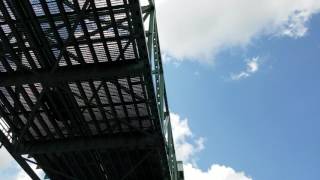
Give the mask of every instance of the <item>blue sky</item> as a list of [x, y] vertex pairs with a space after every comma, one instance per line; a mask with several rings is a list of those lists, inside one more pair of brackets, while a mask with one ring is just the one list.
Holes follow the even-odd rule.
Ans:
[[[320, 112], [318, 108], [320, 104], [320, 13], [320, 0], [239, 0], [198, 0], [196, 5], [193, 0], [157, 0], [157, 9], [159, 33], [163, 56], [167, 91], [170, 108], [178, 158], [185, 161], [185, 168], [186, 180], [316, 180], [320, 179], [319, 153], [320, 149]], [[0, 154], [0, 179], [17, 179], [21, 180], [28, 179], [7, 154], [1, 149]]]
[[[249, 43], [244, 46], [232, 47], [221, 50], [208, 60], [212, 65], [192, 57], [188, 60], [171, 57], [165, 65], [166, 84], [171, 111], [177, 113], [183, 118], [188, 118], [188, 124], [194, 138], [204, 137], [204, 149], [193, 154], [195, 169], [201, 169], [203, 174], [209, 174], [208, 169], [213, 164], [223, 165], [245, 173], [247, 177], [257, 180], [302, 180], [306, 179], [315, 180], [320, 179], [319, 153], [320, 149], [319, 139], [320, 135], [320, 112], [318, 108], [320, 104], [320, 56], [320, 14], [313, 14], [304, 23], [304, 27], [308, 29], [302, 36], [291, 36], [263, 33], [254, 36]], [[259, 68], [251, 74], [248, 65], [255, 57]], [[238, 75], [242, 72], [249, 72], [248, 77], [238, 78], [232, 78], [232, 75]], [[237, 180], [242, 178], [218, 178], [218, 180]], [[212, 173], [205, 178], [214, 179]], [[188, 175], [189, 180], [197, 179]]]

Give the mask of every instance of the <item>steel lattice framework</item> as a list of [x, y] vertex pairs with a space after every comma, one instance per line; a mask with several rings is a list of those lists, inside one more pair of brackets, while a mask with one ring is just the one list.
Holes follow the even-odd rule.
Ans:
[[155, 13], [155, 8], [153, 0], [142, 6], [138, 0], [1, 0], [0, 6], [0, 140], [2, 144], [32, 179], [40, 179], [29, 164], [34, 163], [45, 172], [47, 178], [54, 180], [69, 179], [100, 179], [117, 180], [128, 179], [133, 180], [150, 179], [183, 180], [183, 173], [180, 162], [176, 161], [163, 73]]

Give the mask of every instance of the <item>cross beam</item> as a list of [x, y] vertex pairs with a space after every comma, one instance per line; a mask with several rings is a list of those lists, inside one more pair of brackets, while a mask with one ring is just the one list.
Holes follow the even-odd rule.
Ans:
[[150, 135], [146, 136], [140, 133], [138, 134], [133, 134], [131, 133], [127, 135], [122, 134], [109, 136], [87, 137], [81, 137], [69, 139], [49, 141], [32, 143], [20, 143], [16, 149], [19, 154], [44, 154], [57, 153], [74, 152], [96, 150], [124, 149], [128, 150], [131, 149], [154, 149], [158, 147], [160, 143], [160, 137], [155, 134]]
[[124, 77], [131, 76], [137, 76], [142, 74], [150, 68], [144, 64], [144, 60], [125, 60], [127, 61], [107, 62], [92, 64], [78, 65], [59, 67], [54, 72], [50, 72], [50, 69], [39, 69], [32, 71], [22, 71], [8, 72], [0, 73], [0, 87], [7, 86], [16, 86], [25, 84], [44, 83], [48, 85], [60, 83], [65, 82], [82, 81], [96, 79], [105, 79], [105, 80]]

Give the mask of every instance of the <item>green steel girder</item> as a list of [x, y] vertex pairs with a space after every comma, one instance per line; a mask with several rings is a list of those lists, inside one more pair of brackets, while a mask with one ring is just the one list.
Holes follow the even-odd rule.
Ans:
[[152, 74], [154, 81], [155, 91], [159, 117], [161, 124], [163, 135], [167, 139], [165, 140], [166, 144], [166, 150], [171, 177], [170, 176], [171, 180], [183, 180], [183, 170], [178, 172], [177, 160], [176, 159], [173, 138], [171, 124], [170, 120], [168, 104], [166, 94], [164, 78], [160, 48], [158, 36], [156, 16], [155, 13], [154, 2], [153, 0], [149, 0], [149, 8], [144, 9], [148, 9], [149, 21], [149, 28], [147, 32], [148, 38], [148, 47], [149, 57], [151, 62], [152, 68]]

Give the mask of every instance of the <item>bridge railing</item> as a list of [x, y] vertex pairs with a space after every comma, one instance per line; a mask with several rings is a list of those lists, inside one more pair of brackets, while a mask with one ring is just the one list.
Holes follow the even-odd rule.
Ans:
[[[158, 114], [159, 117], [163, 135], [165, 140], [165, 144], [168, 162], [169, 167], [172, 180], [183, 180], [183, 170], [179, 170], [177, 161], [175, 153], [172, 130], [170, 119], [170, 114], [168, 105], [163, 69], [162, 59], [158, 34], [156, 14], [154, 0], [149, 0], [147, 6], [142, 6], [142, 12], [146, 14], [143, 17], [144, 21], [148, 20], [149, 21], [144, 23], [147, 28], [146, 33], [150, 64], [152, 69], [152, 75], [157, 104]], [[182, 162], [179, 162], [180, 166], [182, 166]], [[180, 175], [182, 172], [182, 176]]]

